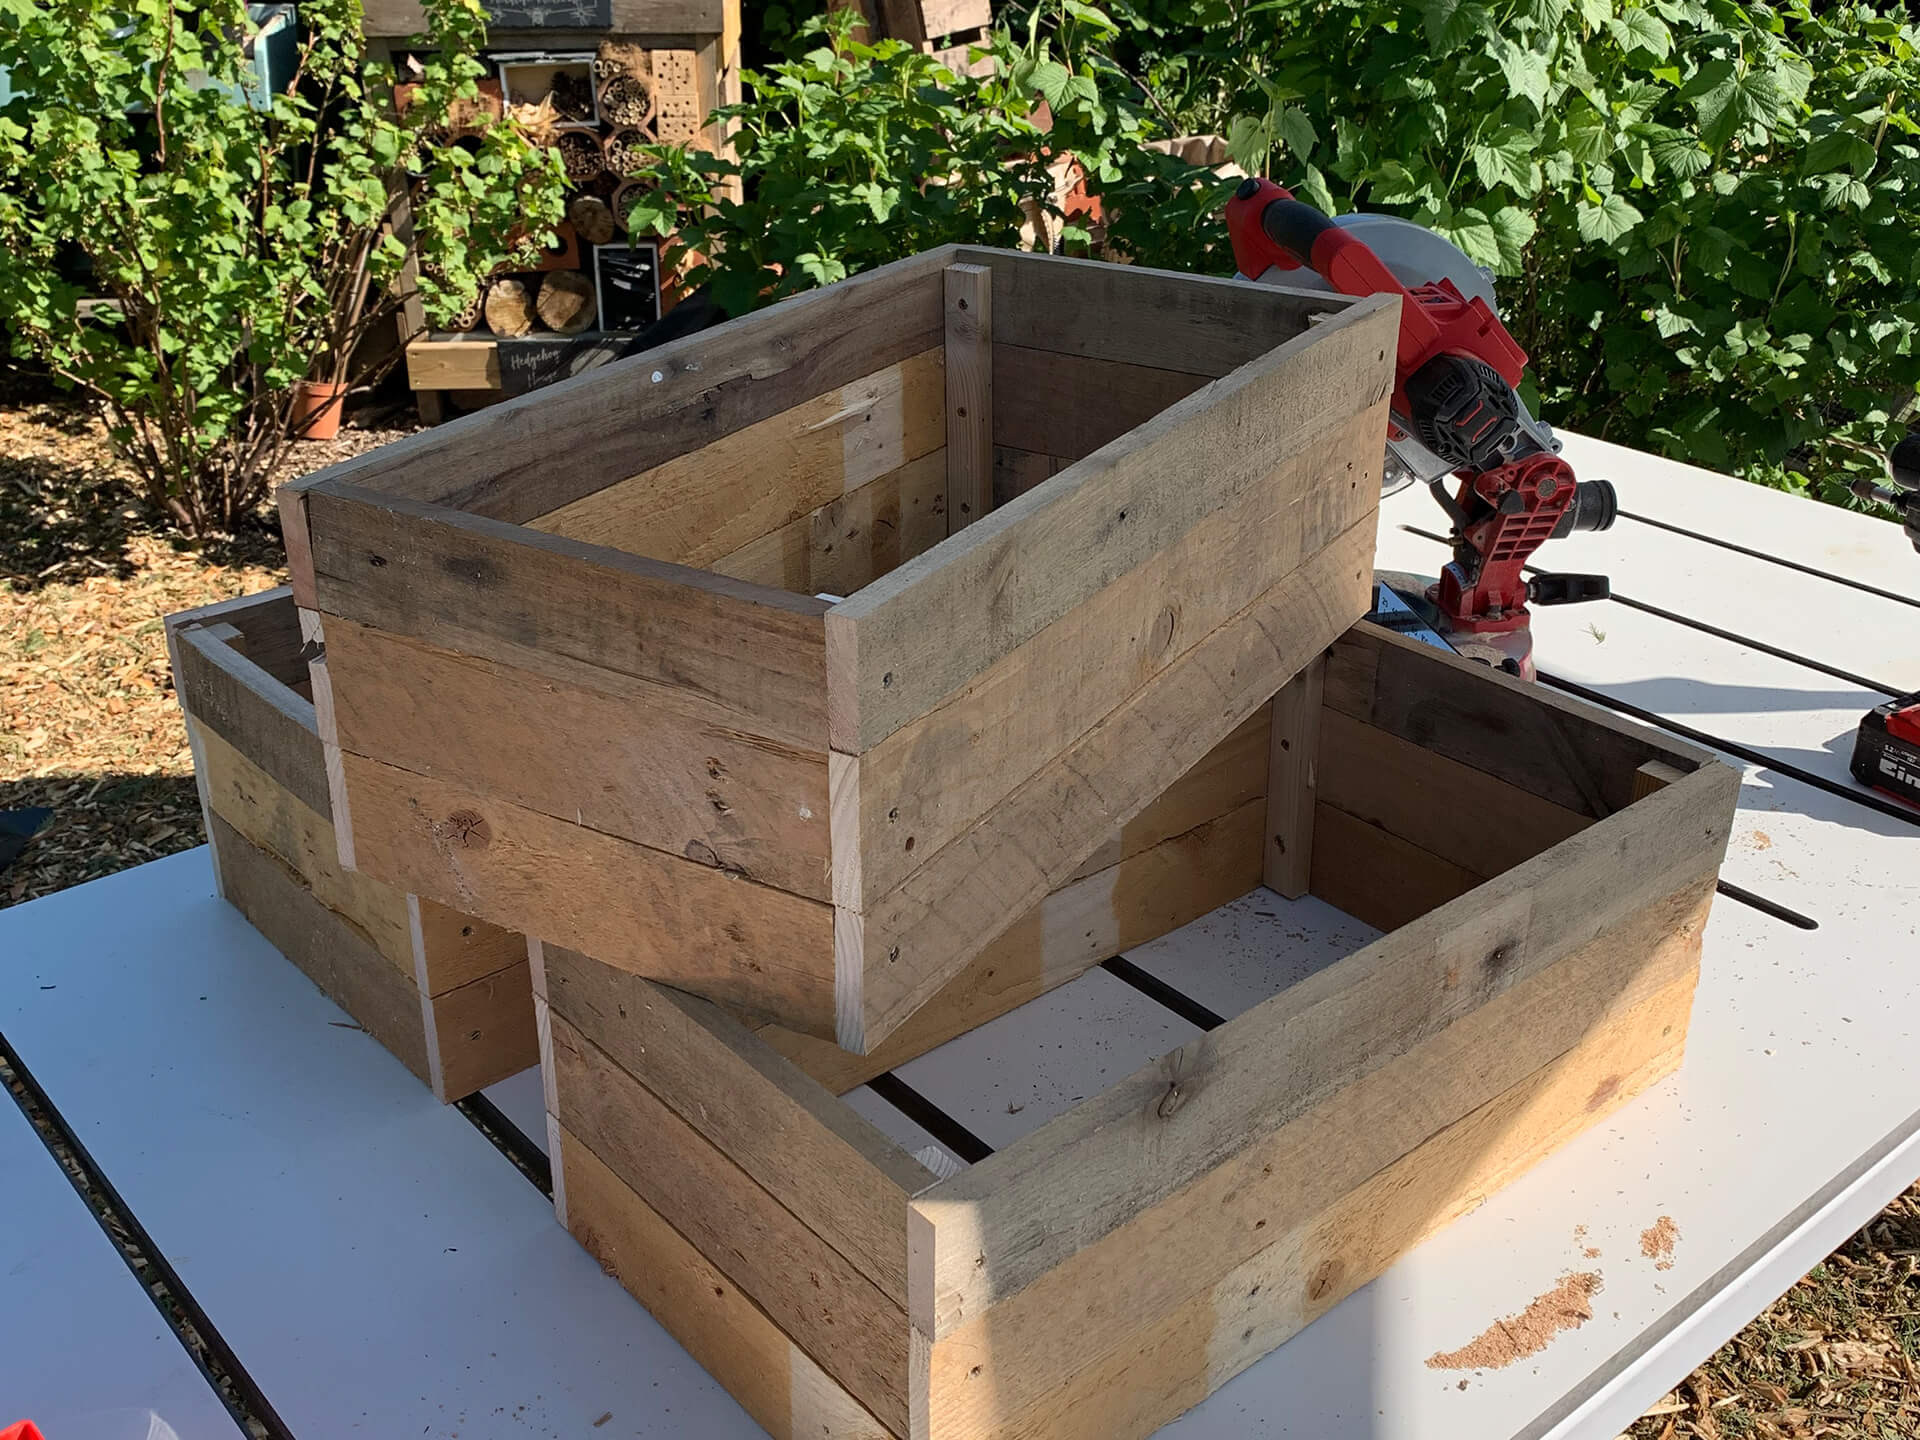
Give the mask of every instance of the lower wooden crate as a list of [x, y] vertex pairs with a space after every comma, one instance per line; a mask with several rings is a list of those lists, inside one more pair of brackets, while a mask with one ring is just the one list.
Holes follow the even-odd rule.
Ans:
[[[875, 1055], [852, 1057], [819, 1040], [744, 1023], [711, 1004], [560, 947], [530, 943], [558, 1208], [566, 1225], [775, 1436], [1121, 1440], [1151, 1433], [1371, 1279], [1411, 1246], [1677, 1066], [1683, 1053], [1705, 922], [1731, 821], [1738, 777], [1700, 752], [1366, 626], [1357, 628], [1160, 800], [1153, 832], [1114, 837], [1101, 858], [979, 958]], [[1067, 1037], [1099, 1012], [1100, 960], [1189, 922], [1260, 883], [1273, 963], [1239, 1012], [1181, 1025], [1185, 1039], [1099, 1094], [1043, 1107], [996, 1149], [964, 1165], [906, 1125], [879, 1124], [867, 1078], [966, 1046], [986, 1087], [1039, 1035]], [[1289, 952], [1291, 901], [1340, 908], [1384, 935], [1308, 965]], [[1012, 1011], [1048, 1006], [1042, 1030]]]
[[286, 956], [443, 1100], [455, 1100], [528, 1067], [538, 1059], [527, 958], [521, 937], [341, 868], [330, 807], [324, 756], [310, 699], [298, 615], [289, 590], [282, 589], [168, 617], [166, 622], [176, 688], [185, 715], [219, 892]]

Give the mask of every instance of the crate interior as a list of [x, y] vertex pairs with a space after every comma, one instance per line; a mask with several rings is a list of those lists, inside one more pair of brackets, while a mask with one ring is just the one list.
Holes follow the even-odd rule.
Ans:
[[[845, 599], [961, 529], [948, 514], [950, 428], [982, 420], [949, 392], [949, 370], [970, 363], [966, 344], [929, 329], [917, 349], [866, 368], [853, 359], [839, 367], [843, 382], [817, 388], [786, 409], [610, 483], [524, 522], [535, 529], [797, 593]], [[1148, 318], [1092, 345], [1068, 323], [1052, 330], [1020, 315], [1021, 284], [1046, 284], [1045, 273], [1010, 287], [996, 276], [992, 343], [979, 349], [992, 378], [987, 434], [993, 509], [1024, 494], [1243, 363], [1306, 331], [1309, 315], [1346, 304], [1340, 298], [1274, 291], [1260, 298], [1260, 322], [1232, 331], [1213, 325], [1208, 343], [1160, 352]], [[929, 308], [942, 299], [945, 277], [937, 271], [902, 283], [901, 305]], [[1210, 324], [1203, 311], [1174, 318], [1174, 328]], [[1005, 256], [1008, 276], [1024, 274]]]

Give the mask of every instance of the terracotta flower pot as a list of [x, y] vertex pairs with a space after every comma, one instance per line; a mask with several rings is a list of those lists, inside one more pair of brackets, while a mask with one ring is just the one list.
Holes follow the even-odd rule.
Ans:
[[347, 386], [341, 383], [301, 380], [295, 385], [292, 418], [295, 437], [302, 440], [316, 441], [334, 439], [339, 431]]

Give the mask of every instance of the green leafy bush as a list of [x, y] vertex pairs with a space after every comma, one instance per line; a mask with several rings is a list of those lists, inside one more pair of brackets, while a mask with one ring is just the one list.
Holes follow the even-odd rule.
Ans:
[[[559, 164], [506, 121], [487, 126], [470, 149], [432, 140], [457, 99], [473, 97], [485, 16], [477, 0], [427, 0], [432, 55], [404, 118], [393, 117], [383, 85], [367, 72], [359, 0], [302, 2], [297, 81], [289, 93], [261, 96], [241, 52], [250, 27], [242, 0], [0, 0], [0, 45], [16, 96], [0, 111], [0, 314], [16, 351], [103, 400], [111, 433], [153, 506], [193, 533], [233, 528], [257, 506], [295, 434], [292, 390], [298, 380], [355, 381], [358, 341], [407, 298], [397, 281], [411, 251], [431, 262], [423, 290], [432, 310], [456, 310], [471, 300], [481, 277], [559, 217]], [[389, 224], [406, 173], [413, 172], [411, 241]]]
[[1896, 3], [1760, 5], [1723, 0], [1294, 0], [1248, 5], [1222, 0], [1158, 0], [1122, 14], [1143, 76], [1196, 129], [1226, 129], [1243, 164], [1272, 174], [1327, 210], [1386, 209], [1434, 226], [1498, 274], [1507, 322], [1533, 356], [1545, 414], [1556, 422], [1839, 501], [1849, 475], [1880, 470], [1880, 450], [1904, 428], [1920, 378], [1920, 110], [1920, 34]]

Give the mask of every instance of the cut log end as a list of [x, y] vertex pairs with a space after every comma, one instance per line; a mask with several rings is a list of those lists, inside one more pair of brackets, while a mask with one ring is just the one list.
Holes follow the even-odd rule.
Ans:
[[567, 335], [581, 333], [593, 324], [596, 312], [594, 283], [583, 273], [576, 271], [556, 271], [547, 275], [541, 284], [536, 304], [539, 321], [557, 333]]

